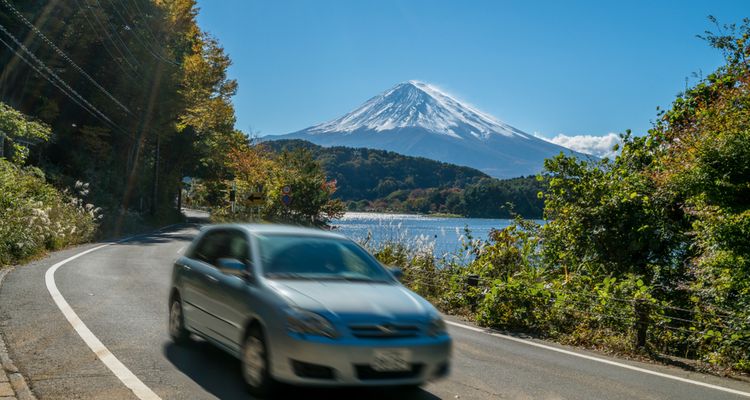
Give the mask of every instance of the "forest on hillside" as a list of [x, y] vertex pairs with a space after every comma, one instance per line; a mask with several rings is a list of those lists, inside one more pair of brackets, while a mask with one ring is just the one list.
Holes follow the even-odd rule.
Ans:
[[305, 149], [321, 164], [328, 177], [337, 182], [337, 190], [333, 196], [346, 203], [349, 211], [373, 211], [419, 213], [439, 213], [484, 218], [510, 218], [515, 215], [535, 219], [541, 218], [544, 203], [538, 194], [544, 191], [544, 184], [533, 176], [501, 180], [493, 178], [475, 169], [418, 157], [406, 156], [395, 152], [362, 148], [352, 148], [340, 146], [324, 147], [302, 140], [268, 140], [261, 144], [277, 152]]
[[[226, 76], [231, 61], [217, 40], [197, 25], [198, 6], [195, 0], [68, 1], [38, 0], [0, 0], [0, 211], [0, 265], [19, 262], [40, 253], [104, 236], [115, 236], [183, 220], [180, 211], [186, 181], [199, 182], [190, 189], [202, 199], [202, 205], [213, 208], [215, 218], [226, 220], [255, 218], [299, 224], [323, 225], [343, 211], [343, 205], [330, 197], [336, 186], [326, 184], [320, 165], [312, 160], [263, 152], [251, 145], [245, 133], [235, 129], [235, 112], [232, 101], [239, 84]], [[228, 213], [233, 188], [246, 188], [258, 185], [268, 188], [264, 204], [254, 206], [252, 217], [240, 203]], [[305, 193], [287, 206], [280, 206], [281, 186], [292, 186], [297, 193]]]
[[140, 0], [126, 2], [75, 0], [70, 2], [2, 0], [0, 18], [0, 100], [33, 119], [48, 125], [51, 133], [48, 142], [34, 142], [28, 162], [42, 169], [50, 182], [60, 187], [71, 187], [75, 181], [87, 182], [91, 189], [87, 200], [107, 209], [106, 218], [116, 218], [120, 210], [140, 212], [165, 217], [176, 212], [174, 204], [183, 176], [199, 176], [218, 180], [227, 175], [225, 149], [241, 146], [246, 140], [244, 135], [234, 129], [235, 116], [231, 100], [237, 89], [237, 82], [226, 77], [226, 70], [231, 62], [216, 39], [201, 30], [196, 23], [197, 9], [194, 0], [159, 2]]

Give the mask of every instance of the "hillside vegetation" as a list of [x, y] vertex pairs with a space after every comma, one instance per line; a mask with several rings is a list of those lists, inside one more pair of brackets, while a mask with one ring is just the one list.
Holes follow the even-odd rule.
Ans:
[[[344, 206], [330, 198], [334, 187], [321, 185], [325, 177], [316, 161], [278, 164], [276, 156], [252, 147], [246, 135], [235, 129], [235, 111], [231, 101], [239, 84], [226, 76], [231, 61], [217, 40], [197, 25], [198, 6], [195, 0], [134, 0], [122, 2], [103, 1], [80, 6], [79, 2], [7, 0], [0, 3], [0, 132], [0, 265], [18, 262], [49, 250], [103, 236], [114, 236], [182, 220], [180, 213], [187, 176], [202, 206], [214, 208], [223, 219], [262, 218], [301, 224], [321, 225], [340, 213]], [[250, 215], [239, 205], [233, 214], [229, 206], [233, 186], [251, 187], [260, 183], [266, 186], [268, 203]], [[271, 180], [249, 181], [244, 166], [251, 160], [260, 160]], [[281, 186], [292, 186], [299, 195], [290, 206], [280, 207]]]
[[16, 139], [9, 142], [10, 159], [0, 158], [0, 266], [14, 263], [31, 258], [47, 250], [55, 250], [73, 244], [84, 242], [92, 238], [95, 232], [100, 211], [84, 201], [89, 192], [89, 186], [77, 181], [72, 192], [59, 190], [45, 182], [44, 174], [38, 167], [22, 166], [28, 155], [27, 148], [19, 144], [17, 140], [47, 140], [51, 133], [48, 126], [33, 120], [0, 102], [0, 130]]
[[408, 284], [449, 311], [466, 313], [482, 325], [534, 333], [566, 342], [625, 353], [637, 353], [663, 360], [670, 357], [694, 359], [715, 370], [750, 372], [750, 18], [740, 26], [721, 26], [719, 34], [707, 33], [705, 40], [724, 54], [727, 63], [676, 98], [669, 110], [660, 113], [654, 127], [644, 136], [623, 135], [622, 153], [614, 160], [586, 161], [561, 155], [544, 163], [549, 187], [544, 196], [546, 225], [519, 220], [515, 225], [491, 233], [488, 240], [466, 242], [460, 254], [473, 257], [449, 257], [439, 261], [401, 242], [372, 248], [384, 263], [403, 265]]
[[329, 179], [333, 179], [338, 183], [334, 196], [346, 203], [350, 211], [375, 211], [421, 213], [441, 213], [484, 218], [509, 218], [516, 214], [529, 218], [542, 218], [543, 200], [538, 196], [545, 186], [533, 176], [502, 180], [493, 178], [475, 169], [418, 157], [407, 156], [389, 151], [338, 146], [324, 147], [302, 140], [263, 141], [263, 145], [277, 152], [304, 149], [320, 162]]

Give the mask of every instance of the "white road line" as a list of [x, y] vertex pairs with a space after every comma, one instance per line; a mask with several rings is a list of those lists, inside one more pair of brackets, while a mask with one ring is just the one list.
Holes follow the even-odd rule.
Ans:
[[[63, 314], [79, 335], [100, 360], [113, 372], [113, 374], [141, 400], [161, 400], [161, 398], [148, 387], [105, 347], [101, 342], [88, 328], [78, 316], [61, 294], [57, 287], [54, 277], [55, 272], [63, 265], [77, 258], [105, 247], [112, 245], [112, 243], [108, 243], [82, 252], [55, 264], [46, 271], [45, 276], [46, 286], [54, 301]], [[116, 242], [119, 243], [133, 238], [132, 237]]]
[[746, 392], [693, 380], [651, 370], [597, 357], [586, 355], [532, 341], [526, 340], [480, 328], [451, 321], [444, 321], [448, 324], [454, 326], [500, 338], [560, 353], [623, 368], [669, 379], [704, 387], [737, 395], [746, 397], [750, 397], [750, 392]]
[[184, 246], [180, 248], [177, 252], [178, 254], [182, 254], [184, 250], [187, 246]]

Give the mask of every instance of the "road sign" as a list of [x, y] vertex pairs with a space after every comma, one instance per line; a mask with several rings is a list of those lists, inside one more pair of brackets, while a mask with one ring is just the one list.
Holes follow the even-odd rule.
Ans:
[[282, 194], [281, 200], [284, 205], [288, 207], [290, 204], [292, 200], [290, 195], [286, 194], [284, 194], [283, 196]]
[[285, 195], [289, 195], [291, 192], [291, 187], [288, 185], [286, 185], [282, 187], [282, 193]]
[[265, 203], [265, 196], [261, 193], [256, 193], [258, 192], [254, 193], [251, 193], [246, 197], [248, 206], [252, 206], [256, 207], [261, 206]]

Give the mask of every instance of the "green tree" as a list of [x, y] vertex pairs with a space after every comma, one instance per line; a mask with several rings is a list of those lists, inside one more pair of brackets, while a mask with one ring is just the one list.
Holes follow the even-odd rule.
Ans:
[[15, 163], [22, 164], [28, 155], [28, 147], [21, 142], [26, 142], [47, 141], [52, 133], [49, 126], [39, 122], [31, 120], [26, 116], [5, 104], [0, 101], [0, 154], [4, 154], [4, 149], [7, 144], [12, 150], [12, 158]]

